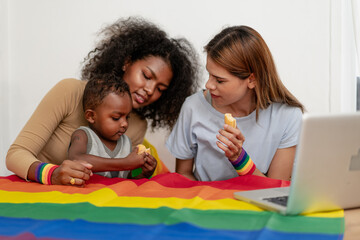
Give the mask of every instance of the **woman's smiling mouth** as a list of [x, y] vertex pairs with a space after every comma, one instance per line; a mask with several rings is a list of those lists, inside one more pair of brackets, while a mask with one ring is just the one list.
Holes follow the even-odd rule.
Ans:
[[139, 103], [139, 104], [143, 104], [146, 100], [147, 102], [147, 98], [139, 94], [135, 93], [134, 92], [134, 97], [135, 101]]

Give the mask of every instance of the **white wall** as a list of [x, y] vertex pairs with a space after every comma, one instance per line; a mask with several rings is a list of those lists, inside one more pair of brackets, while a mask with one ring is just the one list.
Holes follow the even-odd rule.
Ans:
[[9, 121], [10, 117], [9, 110], [10, 105], [9, 92], [9, 83], [8, 64], [9, 60], [8, 49], [8, 11], [8, 6], [7, 1], [0, 0], [0, 113], [1, 111], [0, 120], [0, 176], [8, 173], [5, 166], [5, 156], [8, 148], [12, 140], [10, 136]]
[[[1, 132], [0, 175], [10, 174], [5, 168], [4, 161], [7, 149], [32, 113], [41, 99], [50, 88], [62, 78], [80, 76], [80, 63], [96, 42], [96, 33], [104, 24], [112, 22], [120, 17], [126, 17], [132, 15], [142, 16], [160, 25], [173, 37], [184, 36], [194, 44], [204, 64], [203, 46], [225, 25], [248, 25], [260, 32], [272, 51], [280, 76], [285, 84], [305, 105], [309, 112], [330, 112], [330, 36], [331, 0], [271, 0], [196, 0], [169, 1], [165, 0], [44, 0], [0, 0], [0, 38], [1, 116], [0, 128]], [[167, 132], [161, 132], [160, 139], [156, 133], [150, 133], [146, 136], [160, 151], [160, 157], [167, 162], [168, 167], [173, 170], [173, 159], [163, 148], [164, 136]]]

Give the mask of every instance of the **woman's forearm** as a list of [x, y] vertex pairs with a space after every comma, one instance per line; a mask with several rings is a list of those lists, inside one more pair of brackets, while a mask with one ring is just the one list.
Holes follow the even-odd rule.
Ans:
[[194, 159], [176, 159], [176, 173], [178, 173], [188, 178], [188, 179], [196, 181], [197, 180], [194, 175], [193, 173], [193, 169]]
[[42, 162], [35, 162], [32, 164], [31, 165], [28, 171], [27, 178], [27, 179], [32, 181], [36, 181], [36, 176], [35, 174], [37, 166]]
[[256, 168], [254, 172], [253, 171], [253, 175], [262, 176], [262, 177], [266, 177], [260, 170]]

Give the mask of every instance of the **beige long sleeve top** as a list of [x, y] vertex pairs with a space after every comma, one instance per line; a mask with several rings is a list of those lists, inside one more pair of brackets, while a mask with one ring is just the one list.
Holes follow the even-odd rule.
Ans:
[[[6, 164], [8, 169], [20, 177], [26, 179], [30, 167], [34, 162], [39, 161], [60, 165], [66, 158], [72, 132], [80, 126], [87, 126], [88, 124], [84, 117], [82, 104], [83, 92], [87, 81], [83, 81], [75, 79], [64, 79], [58, 83], [47, 93], [38, 106], [35, 111], [10, 147], [6, 157]], [[132, 146], [135, 146], [143, 141], [147, 128], [147, 124], [146, 120], [142, 119], [135, 113], [131, 113], [129, 120], [129, 126], [126, 135], [132, 140]]]

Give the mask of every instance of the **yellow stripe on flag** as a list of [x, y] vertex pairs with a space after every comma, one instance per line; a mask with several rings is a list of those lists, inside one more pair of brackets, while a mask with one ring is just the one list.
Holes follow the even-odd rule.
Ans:
[[[152, 208], [167, 207], [175, 209], [187, 208], [203, 210], [238, 210], [261, 211], [261, 209], [251, 204], [233, 199], [205, 200], [199, 197], [195, 197], [190, 199], [186, 199], [170, 197], [171, 198], [127, 197], [119, 197], [115, 192], [108, 188], [103, 188], [103, 189], [84, 195], [85, 194], [68, 194], [55, 191], [43, 193], [34, 193], [14, 192], [0, 191], [0, 203], [56, 203], [60, 204], [73, 203], [88, 202], [96, 206], [103, 207], [117, 207], [140, 208]], [[83, 201], [85, 195], [86, 196], [87, 201]]]

